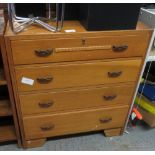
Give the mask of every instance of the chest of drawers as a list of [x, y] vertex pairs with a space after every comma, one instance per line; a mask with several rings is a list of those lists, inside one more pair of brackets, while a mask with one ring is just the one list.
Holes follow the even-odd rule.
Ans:
[[[23, 145], [25, 147], [33, 147], [42, 145], [48, 137], [65, 135], [91, 131], [104, 131], [106, 136], [122, 135], [135, 90], [139, 76], [143, 65], [152, 31], [147, 29], [141, 29], [124, 31], [86, 32], [79, 22], [71, 22], [65, 22], [63, 31], [59, 33], [52, 33], [32, 26], [28, 30], [17, 35], [14, 35], [9, 28], [6, 30], [5, 39], [7, 45], [7, 52], [12, 83], [20, 127]], [[65, 29], [75, 29], [76, 33], [65, 33]]]

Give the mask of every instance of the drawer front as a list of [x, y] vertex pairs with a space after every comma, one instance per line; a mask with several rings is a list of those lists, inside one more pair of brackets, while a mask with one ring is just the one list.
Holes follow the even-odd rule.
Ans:
[[124, 124], [126, 117], [128, 109], [128, 105], [123, 107], [116, 108], [102, 109], [103, 108], [97, 109], [84, 111], [80, 111], [68, 113], [64, 113], [49, 115], [44, 115], [29, 117], [23, 117], [25, 135], [26, 139], [32, 139], [46, 137], [61, 135], [91, 131], [102, 130], [104, 129], [122, 127]]
[[[141, 62], [141, 59], [137, 59], [135, 60], [128, 60], [116, 61], [98, 62], [94, 62], [65, 64], [47, 65], [49, 66], [41, 65], [36, 66], [20, 67], [16, 67], [15, 72], [16, 70], [16, 76], [18, 88], [19, 91], [45, 90], [56, 88], [63, 88], [76, 87], [92, 85], [97, 85], [110, 83], [127, 82], [136, 81], [138, 75]], [[26, 82], [25, 80], [26, 77]]]
[[20, 64], [32, 64], [36, 63], [57, 62], [69, 61], [84, 60], [95, 60], [107, 58], [120, 58], [131, 57], [140, 56], [144, 55], [147, 47], [147, 36], [145, 39], [144, 37], [139, 35], [134, 35], [136, 36], [118, 36], [96, 37], [83, 38], [85, 39], [78, 38], [64, 39], [42, 40], [32, 40], [12, 41], [11, 43], [14, 63], [17, 65]]
[[62, 111], [69, 110], [74, 110], [87, 108], [94, 107], [102, 107], [107, 106], [105, 107], [120, 105], [129, 105], [131, 101], [133, 93], [134, 88], [134, 84], [128, 83], [130, 84], [124, 84], [108, 87], [97, 87], [89, 89], [82, 89], [76, 90], [78, 89], [67, 91], [61, 91], [44, 93], [32, 94], [23, 95], [19, 95], [21, 108], [22, 112], [23, 115], [36, 114], [50, 112]]

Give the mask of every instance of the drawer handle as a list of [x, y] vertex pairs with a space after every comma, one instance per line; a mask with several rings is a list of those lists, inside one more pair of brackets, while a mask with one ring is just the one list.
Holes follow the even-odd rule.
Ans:
[[39, 57], [46, 57], [52, 54], [53, 54], [53, 50], [51, 49], [47, 50], [35, 50], [35, 54]]
[[50, 83], [53, 79], [53, 77], [40, 77], [42, 78], [37, 78], [37, 81], [41, 84], [46, 84]]
[[108, 72], [108, 76], [113, 78], [118, 77], [122, 74], [122, 71], [117, 71], [119, 72]]
[[51, 125], [46, 125], [39, 128], [43, 131], [48, 131], [54, 129], [55, 125], [53, 124]]
[[111, 45], [107, 45], [103, 46], [93, 46], [79, 47], [65, 48], [57, 48], [55, 49], [55, 53], [66, 52], [74, 52], [85, 51], [100, 50], [110, 50], [111, 49]]
[[104, 100], [110, 101], [116, 98], [117, 96], [118, 95], [113, 95], [111, 96], [103, 96]]
[[108, 123], [112, 121], [112, 118], [110, 117], [106, 118], [101, 118], [100, 121], [102, 123]]
[[47, 108], [51, 107], [54, 103], [52, 102], [49, 102], [45, 103], [38, 103], [38, 105], [42, 108]]
[[117, 45], [119, 46], [115, 45], [113, 47], [112, 45], [112, 50], [115, 52], [124, 52], [128, 47], [128, 45]]

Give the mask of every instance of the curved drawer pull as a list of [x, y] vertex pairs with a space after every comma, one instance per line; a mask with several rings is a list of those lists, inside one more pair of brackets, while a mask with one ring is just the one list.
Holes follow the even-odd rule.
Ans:
[[112, 118], [110, 117], [106, 117], [108, 118], [101, 118], [100, 121], [102, 123], [108, 123], [112, 121]]
[[114, 45], [113, 47], [112, 45], [112, 50], [115, 52], [124, 52], [127, 48], [128, 50], [128, 45]]
[[40, 127], [41, 130], [44, 131], [48, 131], [54, 129], [55, 125], [53, 124], [49, 125], [45, 125]]
[[53, 77], [40, 77], [42, 78], [37, 78], [37, 82], [39, 82], [41, 84], [46, 84], [50, 83], [53, 79]]
[[117, 71], [119, 72], [108, 72], [108, 76], [113, 78], [118, 77], [122, 74], [122, 71]]
[[35, 50], [35, 54], [39, 57], [46, 57], [52, 54], [53, 54], [53, 49], [50, 49], [46, 50]]
[[38, 105], [42, 108], [49, 108], [50, 107], [55, 103], [51, 102], [48, 102], [44, 103], [38, 103]]
[[116, 93], [115, 95], [109, 96], [103, 96], [104, 100], [110, 101], [116, 98], [117, 97]]

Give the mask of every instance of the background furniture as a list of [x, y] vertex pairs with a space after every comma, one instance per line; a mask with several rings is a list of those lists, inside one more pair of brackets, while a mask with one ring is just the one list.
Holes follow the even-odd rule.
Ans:
[[[154, 127], [155, 125], [155, 115], [153, 112], [154, 108], [155, 110], [155, 105], [152, 100], [149, 100], [152, 98], [147, 98], [143, 95], [146, 93], [146, 88], [147, 84], [149, 84], [148, 86], [153, 88], [154, 86], [155, 77], [152, 76], [154, 76], [154, 72], [155, 52], [155, 19], [155, 8], [154, 4], [152, 5], [148, 5], [147, 7], [141, 8], [140, 15], [139, 19], [146, 24], [150, 26], [153, 30], [152, 38], [150, 42], [150, 45], [148, 51], [148, 55], [146, 61], [145, 60], [146, 66], [144, 64], [144, 72], [142, 72], [141, 77], [143, 77], [143, 86], [141, 89], [138, 84], [139, 91], [140, 90], [136, 98], [135, 102], [135, 106], [138, 108], [141, 113], [143, 117], [143, 119], [150, 127]], [[149, 94], [152, 95], [153, 95], [154, 91]], [[147, 92], [149, 90], [148, 88]]]
[[13, 141], [18, 141], [19, 147], [20, 145], [20, 136], [19, 131], [17, 118], [15, 105], [14, 104], [14, 99], [12, 91], [12, 89], [8, 67], [8, 64], [6, 56], [5, 48], [5, 44], [3, 36], [4, 34], [5, 28], [5, 24], [3, 14], [3, 10], [0, 10], [0, 142]]

